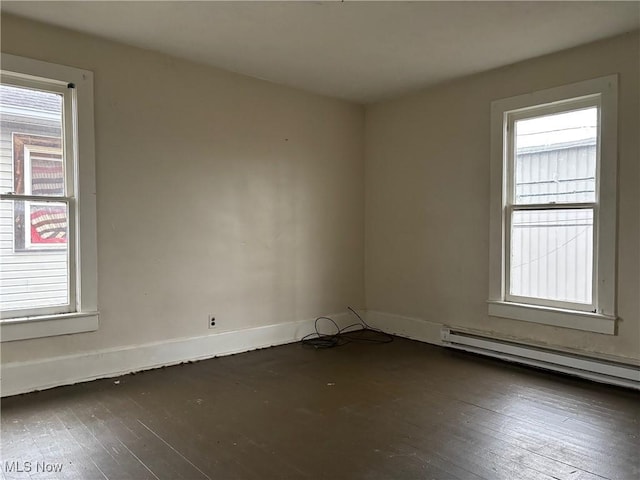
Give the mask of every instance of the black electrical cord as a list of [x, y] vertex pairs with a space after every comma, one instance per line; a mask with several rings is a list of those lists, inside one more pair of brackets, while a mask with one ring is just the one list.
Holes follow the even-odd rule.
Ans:
[[[378, 344], [389, 343], [393, 341], [393, 336], [372, 327], [368, 325], [365, 321], [354, 309], [349, 306], [348, 310], [360, 320], [341, 329], [335, 321], [329, 317], [323, 316], [315, 318], [315, 332], [308, 334], [301, 339], [302, 345], [313, 347], [318, 349], [331, 348], [345, 345], [349, 343], [367, 343]], [[333, 324], [335, 328], [335, 333], [321, 333], [318, 324], [322, 321], [327, 321]]]

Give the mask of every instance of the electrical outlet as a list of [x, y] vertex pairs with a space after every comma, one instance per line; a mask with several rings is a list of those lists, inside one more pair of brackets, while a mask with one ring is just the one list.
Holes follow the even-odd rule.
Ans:
[[216, 320], [214, 315], [209, 315], [208, 320], [208, 328], [214, 328], [216, 325]]

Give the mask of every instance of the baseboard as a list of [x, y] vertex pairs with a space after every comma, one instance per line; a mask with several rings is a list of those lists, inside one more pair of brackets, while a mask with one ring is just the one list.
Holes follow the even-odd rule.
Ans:
[[[128, 373], [232, 354], [299, 341], [303, 336], [314, 331], [314, 319], [252, 328], [237, 331], [116, 348], [26, 362], [9, 363], [1, 365], [0, 397], [8, 396], [103, 378], [115, 377]], [[440, 346], [444, 345], [440, 334], [445, 324], [427, 321], [422, 319], [369, 310], [363, 316], [369, 325], [391, 334]], [[350, 312], [329, 315], [342, 328], [358, 320]], [[322, 333], [334, 333], [331, 324], [320, 322], [318, 326]], [[606, 360], [617, 360], [607, 355]]]
[[441, 335], [441, 331], [443, 324], [427, 321], [419, 318], [397, 315], [384, 312], [368, 310], [365, 317], [368, 324], [385, 332], [391, 334], [436, 345], [442, 345]]
[[[108, 349], [80, 354], [50, 358], [34, 361], [8, 363], [1, 366], [1, 387], [0, 396], [4, 397], [97, 379], [119, 376], [124, 374], [187, 362], [240, 353], [256, 349], [285, 344], [298, 341], [305, 335], [314, 331], [314, 319], [258, 327], [210, 335]], [[348, 313], [328, 315], [341, 324], [347, 321]]]

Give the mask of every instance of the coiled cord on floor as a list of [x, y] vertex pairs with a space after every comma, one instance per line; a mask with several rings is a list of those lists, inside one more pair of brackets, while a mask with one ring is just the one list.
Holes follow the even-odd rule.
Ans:
[[[349, 343], [364, 343], [381, 344], [393, 342], [393, 336], [373, 327], [369, 326], [365, 321], [354, 309], [349, 306], [348, 310], [359, 319], [354, 323], [342, 328], [330, 317], [323, 316], [315, 318], [315, 331], [303, 337], [301, 341], [302, 345], [313, 347], [318, 349], [331, 348], [345, 345]], [[323, 321], [330, 322], [335, 328], [335, 333], [320, 333], [319, 323]]]

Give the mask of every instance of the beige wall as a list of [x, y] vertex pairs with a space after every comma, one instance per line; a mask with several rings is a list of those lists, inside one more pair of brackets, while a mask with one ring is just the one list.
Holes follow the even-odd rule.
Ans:
[[363, 199], [363, 108], [170, 57], [3, 15], [1, 51], [90, 70], [95, 73], [95, 110], [100, 330], [90, 333], [2, 344], [2, 362], [14, 362], [213, 333], [207, 327], [207, 314], [217, 315], [217, 332], [301, 320], [345, 310], [346, 305], [363, 306]]
[[[635, 359], [640, 358], [639, 215], [640, 210], [639, 173], [639, 38], [636, 32], [462, 79], [415, 94], [373, 106], [366, 111], [366, 301], [367, 309], [420, 318], [426, 321], [462, 327], [559, 346]], [[487, 317], [488, 282], [490, 106], [492, 100], [596, 77], [619, 72], [619, 168], [618, 293], [619, 331], [616, 337]]]
[[[344, 310], [345, 305], [364, 306], [371, 310], [416, 317], [431, 322], [454, 325], [556, 345], [636, 359], [640, 358], [639, 217], [638, 35], [628, 35], [470, 77], [366, 108], [366, 130], [364, 108], [158, 54], [3, 15], [2, 20], [2, 51], [91, 70], [95, 72], [100, 331], [91, 333], [2, 344], [2, 362], [15, 362], [213, 333], [205, 327], [208, 313], [217, 315], [219, 332], [304, 319]], [[612, 337], [487, 317], [489, 193], [489, 106], [494, 99], [613, 73], [620, 72], [619, 257], [619, 335]], [[363, 258], [366, 218], [366, 269]]]

